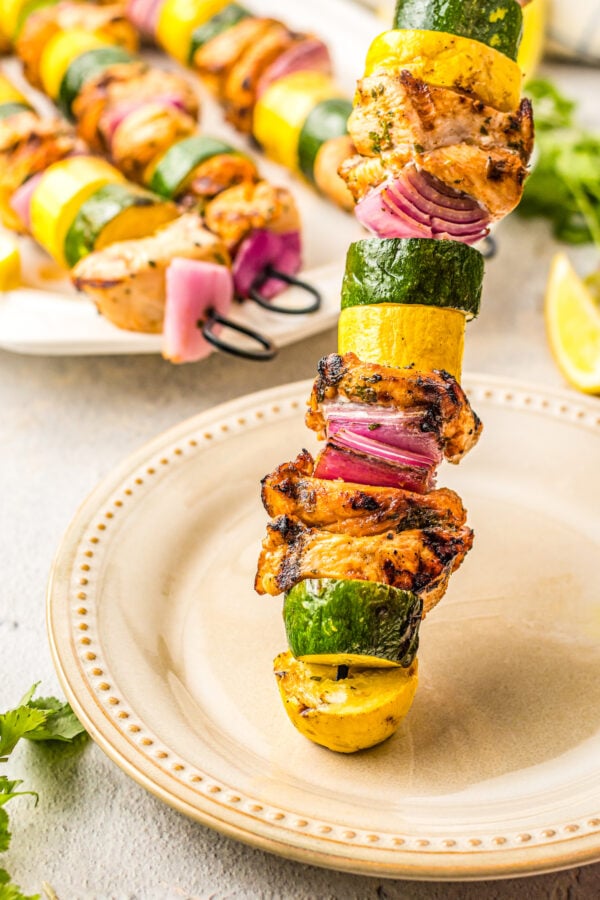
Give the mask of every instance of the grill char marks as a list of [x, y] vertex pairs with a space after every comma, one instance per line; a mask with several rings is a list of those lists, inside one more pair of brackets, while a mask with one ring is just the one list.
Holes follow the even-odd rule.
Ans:
[[326, 422], [323, 407], [324, 402], [341, 399], [357, 403], [371, 404], [391, 409], [405, 410], [418, 406], [428, 408], [424, 429], [437, 433], [445, 458], [456, 464], [476, 444], [482, 429], [482, 423], [472, 409], [464, 392], [456, 380], [445, 371], [422, 373], [362, 362], [352, 353], [342, 355], [332, 354], [319, 361], [319, 374], [314, 384], [306, 417], [306, 425], [323, 439], [326, 435]]
[[423, 596], [427, 612], [444, 592], [449, 575], [461, 564], [473, 541], [473, 532], [465, 526], [454, 529], [418, 529], [359, 537], [306, 527], [287, 516], [281, 516], [267, 526], [267, 535], [263, 542], [255, 584], [258, 593], [275, 595], [290, 589], [303, 578], [325, 578], [369, 580], [416, 592]]
[[313, 478], [314, 460], [305, 449], [293, 462], [284, 463], [262, 481], [262, 501], [271, 517], [285, 516], [300, 520], [306, 526], [357, 537], [424, 528], [459, 527], [466, 522], [466, 513], [459, 497], [453, 491], [442, 489], [423, 495], [394, 488], [378, 487]]

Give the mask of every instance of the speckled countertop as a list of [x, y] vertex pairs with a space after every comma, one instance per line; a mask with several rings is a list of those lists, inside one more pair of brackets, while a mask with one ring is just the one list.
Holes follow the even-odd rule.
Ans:
[[[60, 692], [47, 645], [44, 615], [44, 591], [52, 557], [75, 509], [90, 490], [124, 456], [167, 427], [210, 406], [253, 390], [313, 376], [316, 360], [335, 346], [334, 330], [284, 350], [274, 363], [259, 365], [216, 356], [197, 366], [174, 368], [155, 357], [37, 358], [0, 353], [0, 406], [2, 413], [0, 452], [0, 573], [0, 709], [13, 705], [32, 682], [42, 680], [44, 692]], [[10, 852], [2, 862], [30, 893], [47, 880], [62, 900], [118, 898], [266, 898], [364, 900], [440, 900], [510, 898], [573, 900], [600, 897], [600, 864], [525, 880], [471, 884], [438, 884], [385, 881], [331, 872], [290, 862], [241, 845], [184, 818], [144, 791], [92, 745], [80, 756], [41, 748], [19, 747], [11, 761], [10, 777], [21, 777], [41, 795], [37, 810], [26, 800], [13, 802], [10, 810], [14, 835]], [[469, 327], [465, 368], [551, 386], [564, 387], [546, 348], [541, 310], [544, 281], [554, 246], [543, 223], [525, 223], [513, 218], [499, 229], [500, 254], [488, 267], [482, 316]], [[586, 121], [600, 126], [600, 72], [557, 68], [551, 72], [569, 92], [581, 98]], [[582, 271], [594, 264], [594, 252], [579, 249], [571, 255]]]

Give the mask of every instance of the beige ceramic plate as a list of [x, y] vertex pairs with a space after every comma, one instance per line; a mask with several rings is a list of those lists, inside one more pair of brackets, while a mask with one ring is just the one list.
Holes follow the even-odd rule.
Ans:
[[376, 875], [428, 879], [476, 879], [545, 871], [600, 859], [600, 405], [593, 400], [554, 394], [480, 377], [467, 379], [473, 402], [487, 426], [479, 446], [459, 468], [444, 467], [440, 479], [463, 495], [477, 536], [475, 549], [454, 579], [446, 599], [423, 624], [420, 655], [421, 685], [410, 716], [394, 738], [374, 750], [345, 758], [308, 743], [288, 724], [270, 668], [272, 659], [285, 645], [280, 601], [254, 595], [251, 582], [265, 520], [259, 501], [259, 477], [312, 441], [301, 420], [309, 383], [286, 386], [235, 401], [181, 424], [131, 457], [100, 485], [76, 515], [59, 552], [49, 587], [49, 630], [56, 664], [67, 696], [95, 740], [132, 777], [175, 808], [237, 839], [304, 862]]

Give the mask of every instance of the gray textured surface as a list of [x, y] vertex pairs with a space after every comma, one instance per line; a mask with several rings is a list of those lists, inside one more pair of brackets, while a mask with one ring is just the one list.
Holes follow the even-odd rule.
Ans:
[[[277, 361], [263, 366], [216, 357], [196, 366], [174, 368], [156, 358], [50, 359], [0, 355], [0, 408], [2, 412], [0, 451], [0, 573], [0, 709], [13, 704], [33, 681], [42, 680], [44, 692], [59, 691], [47, 647], [44, 618], [44, 586], [56, 546], [78, 504], [92, 488], [125, 455], [162, 430], [200, 410], [249, 391], [312, 376], [317, 358], [336, 347], [332, 331], [283, 351]], [[11, 804], [14, 838], [5, 865], [28, 891], [36, 890], [44, 879], [52, 884], [61, 900], [119, 898], [266, 898], [354, 900], [489, 900], [513, 898], [575, 900], [600, 897], [600, 865], [520, 881], [453, 885], [382, 881], [324, 871], [280, 859], [238, 844], [183, 818], [138, 787], [92, 745], [80, 757], [28, 746], [17, 749], [9, 771], [41, 793], [37, 810], [26, 798]], [[489, 265], [482, 317], [468, 329], [466, 368], [559, 387], [564, 385], [546, 350], [541, 309], [543, 287], [554, 246], [544, 225], [523, 223], [513, 218], [499, 229], [501, 255]], [[600, 74], [563, 73], [568, 86], [587, 98], [590, 117], [599, 115], [592, 102]], [[571, 255], [582, 270], [593, 265], [593, 252], [580, 250]]]

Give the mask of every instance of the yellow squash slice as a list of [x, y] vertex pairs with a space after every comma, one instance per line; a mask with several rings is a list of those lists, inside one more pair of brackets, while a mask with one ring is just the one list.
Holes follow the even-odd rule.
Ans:
[[410, 709], [417, 687], [417, 660], [408, 668], [350, 668], [347, 677], [337, 680], [338, 667], [302, 663], [287, 651], [274, 659], [274, 670], [285, 709], [291, 721], [304, 736], [316, 743], [341, 753], [351, 753], [376, 745], [392, 735]]

